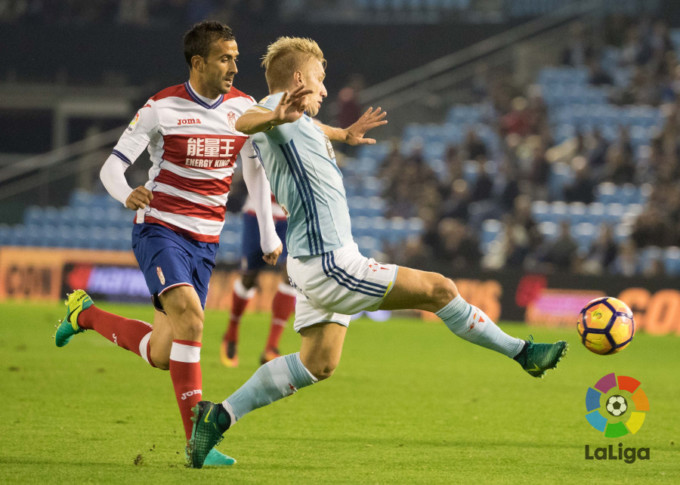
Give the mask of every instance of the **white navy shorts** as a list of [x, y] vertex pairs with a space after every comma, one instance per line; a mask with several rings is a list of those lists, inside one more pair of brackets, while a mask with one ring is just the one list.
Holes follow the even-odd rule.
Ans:
[[398, 267], [392, 264], [382, 264], [360, 254], [356, 243], [352, 243], [334, 251], [317, 256], [294, 258], [289, 256], [287, 260], [287, 269], [291, 284], [297, 291], [294, 328], [297, 333], [302, 329], [323, 322], [333, 322], [348, 327], [351, 315], [364, 311], [372, 311], [377, 310], [386, 296], [391, 290], [396, 279]]

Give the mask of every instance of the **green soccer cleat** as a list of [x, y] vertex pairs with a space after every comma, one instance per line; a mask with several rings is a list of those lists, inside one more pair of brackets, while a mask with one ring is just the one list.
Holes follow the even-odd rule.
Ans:
[[530, 341], [526, 341], [526, 346], [515, 359], [518, 361], [524, 370], [534, 377], [542, 378], [547, 370], [555, 368], [567, 351], [568, 345], [566, 341], [559, 341], [553, 344], [533, 343], [533, 337], [530, 337]]
[[224, 432], [228, 429], [229, 425], [221, 426], [218, 422], [218, 418], [221, 413], [220, 404], [207, 401], [200, 401], [192, 410], [194, 414], [192, 418], [193, 423], [192, 434], [188, 446], [188, 451], [189, 459], [188, 466], [195, 468], [200, 468], [205, 465], [209, 464], [207, 459], [212, 449], [222, 440]]
[[[236, 459], [222, 453], [215, 448], [212, 448], [205, 459], [203, 466], [230, 466], [236, 464]], [[189, 455], [188, 446], [185, 451], [187, 462], [190, 460]]]
[[76, 290], [68, 295], [65, 303], [67, 307], [67, 312], [66, 316], [61, 322], [57, 330], [55, 337], [55, 342], [58, 347], [62, 347], [69, 343], [72, 337], [78, 333], [84, 332], [84, 329], [78, 326], [77, 320], [80, 313], [91, 306], [93, 302], [89, 295], [83, 290]]

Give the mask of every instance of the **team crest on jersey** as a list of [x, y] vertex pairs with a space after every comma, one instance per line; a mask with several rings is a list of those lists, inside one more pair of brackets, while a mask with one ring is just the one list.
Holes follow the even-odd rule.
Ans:
[[160, 266], [157, 266], [156, 270], [157, 274], [158, 277], [161, 284], [161, 285], [165, 285], [165, 277], [162, 270]]
[[236, 131], [235, 125], [236, 119], [236, 115], [233, 111], [229, 111], [226, 117], [227, 117], [227, 125], [231, 131]]
[[327, 136], [325, 136], [326, 146], [328, 153], [330, 159], [335, 159], [335, 155], [334, 150], [332, 144], [330, 140]]

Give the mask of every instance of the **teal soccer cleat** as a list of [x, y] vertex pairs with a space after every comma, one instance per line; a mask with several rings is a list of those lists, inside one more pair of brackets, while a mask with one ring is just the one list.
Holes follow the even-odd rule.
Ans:
[[62, 347], [69, 343], [72, 337], [78, 333], [84, 332], [84, 329], [78, 326], [77, 320], [80, 313], [91, 306], [93, 302], [89, 295], [83, 290], [76, 290], [69, 294], [65, 303], [67, 307], [67, 312], [66, 316], [61, 322], [57, 330], [55, 337], [55, 342], [58, 347]]
[[[230, 466], [236, 464], [236, 459], [222, 453], [215, 448], [210, 450], [203, 463], [203, 466], [214, 466], [218, 467], [223, 466]], [[188, 446], [185, 451], [186, 459], [189, 467], [191, 465], [189, 451]]]
[[542, 378], [547, 370], [555, 368], [567, 351], [568, 345], [566, 341], [559, 341], [553, 344], [533, 343], [533, 337], [530, 337], [530, 341], [526, 341], [525, 347], [515, 358], [520, 364], [525, 371], [534, 377]]
[[202, 466], [230, 466], [236, 463], [235, 459], [218, 451], [216, 448], [210, 450]]

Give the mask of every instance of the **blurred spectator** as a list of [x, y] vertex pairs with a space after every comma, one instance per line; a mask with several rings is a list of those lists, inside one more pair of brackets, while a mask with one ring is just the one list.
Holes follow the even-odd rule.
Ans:
[[586, 143], [588, 163], [597, 179], [599, 180], [606, 162], [606, 154], [609, 147], [609, 143], [603, 136], [600, 130], [596, 128], [593, 130], [591, 135]]
[[489, 269], [500, 269], [508, 267], [513, 268], [522, 268], [526, 258], [530, 251], [531, 243], [531, 237], [524, 224], [517, 221], [511, 214], [504, 216], [503, 232], [499, 239], [493, 244], [493, 248], [484, 255], [483, 266]]
[[632, 158], [621, 145], [611, 145], [607, 151], [606, 160], [606, 164], [604, 168], [604, 181], [608, 181], [618, 185], [620, 185], [633, 182], [635, 177], [635, 167], [633, 163]]
[[574, 176], [573, 180], [565, 185], [563, 189], [565, 202], [582, 202], [586, 204], [592, 203], [595, 199], [595, 184], [586, 159], [581, 156], [573, 158], [571, 165]]
[[551, 271], [569, 271], [577, 254], [578, 245], [571, 235], [570, 229], [570, 225], [568, 221], [561, 221], [559, 227], [559, 233], [557, 237], [547, 243], [544, 255], [543, 262]]
[[616, 275], [627, 276], [629, 277], [637, 274], [639, 269], [639, 263], [638, 256], [634, 242], [627, 240], [620, 243], [618, 254], [611, 267], [611, 273]]
[[490, 198], [493, 186], [493, 181], [490, 174], [489, 175], [490, 163], [482, 155], [476, 158], [477, 172], [477, 176], [473, 186], [471, 196], [470, 198], [472, 202], [482, 201]]
[[550, 165], [545, 155], [545, 150], [541, 143], [533, 148], [530, 162], [529, 171], [526, 178], [530, 185], [533, 198], [539, 200], [548, 200], [547, 186], [550, 173]]
[[470, 234], [468, 229], [464, 223], [458, 220], [449, 218], [445, 218], [440, 221], [437, 228], [437, 240], [435, 246], [431, 248], [433, 254], [436, 254], [439, 260], [446, 263], [449, 271], [454, 271], [469, 267], [474, 267], [478, 265], [481, 259], [481, 254], [478, 240]]
[[468, 129], [463, 144], [463, 156], [468, 160], [476, 160], [480, 157], [487, 157], [488, 153], [487, 148], [483, 141], [479, 137], [474, 129]]
[[643, 65], [651, 59], [651, 50], [642, 37], [641, 32], [641, 27], [636, 24], [629, 26], [626, 31], [624, 43], [621, 48], [621, 63], [625, 66]]
[[531, 113], [527, 110], [528, 105], [527, 100], [523, 97], [515, 97], [512, 101], [511, 106], [511, 110], [501, 118], [501, 127], [502, 131], [505, 135], [516, 134], [522, 136], [530, 135], [531, 129]]
[[338, 127], [345, 128], [353, 123], [361, 116], [362, 112], [361, 106], [358, 100], [359, 93], [364, 87], [363, 77], [358, 74], [353, 74], [350, 78], [346, 86], [341, 89], [338, 93], [337, 100], [337, 112], [336, 121]]
[[602, 66], [601, 62], [596, 57], [592, 57], [588, 63], [589, 75], [588, 79], [589, 83], [596, 86], [609, 85], [615, 84], [613, 78], [606, 72]]
[[656, 246], [663, 247], [668, 246], [674, 243], [675, 239], [676, 228], [671, 223], [668, 217], [660, 211], [657, 207], [650, 205], [638, 217], [635, 221], [631, 237], [637, 248], [643, 248], [649, 246]]
[[458, 219], [464, 221], [469, 221], [470, 193], [467, 182], [461, 178], [453, 182], [450, 188], [447, 192], [442, 203], [440, 213], [441, 217]]
[[561, 64], [576, 67], [585, 66], [587, 62], [594, 54], [594, 48], [592, 42], [588, 37], [584, 24], [580, 22], [575, 22], [570, 26], [569, 31], [567, 45], [561, 55]]
[[603, 225], [597, 238], [594, 242], [589, 251], [582, 266], [583, 272], [590, 274], [602, 274], [611, 270], [612, 265], [618, 256], [619, 248], [614, 239], [614, 232], [611, 225]]

